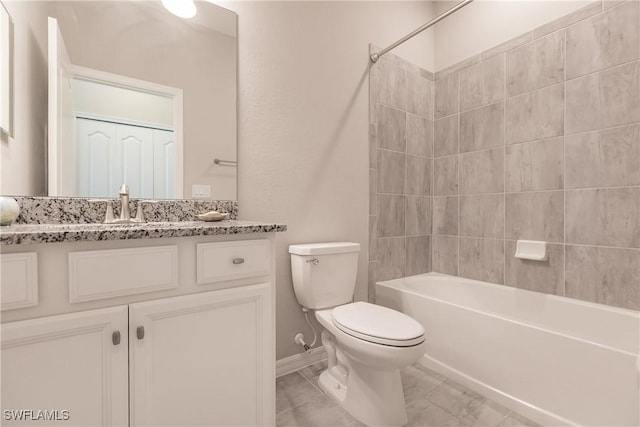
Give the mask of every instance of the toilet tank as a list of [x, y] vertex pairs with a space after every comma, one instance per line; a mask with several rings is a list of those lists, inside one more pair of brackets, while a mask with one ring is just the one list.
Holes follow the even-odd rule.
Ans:
[[321, 309], [344, 304], [352, 301], [356, 281], [358, 262], [358, 254], [361, 246], [357, 243], [343, 242], [334, 242], [332, 243], [319, 243], [292, 245], [288, 248], [291, 258], [292, 276], [295, 294], [299, 303], [304, 307], [312, 309]]

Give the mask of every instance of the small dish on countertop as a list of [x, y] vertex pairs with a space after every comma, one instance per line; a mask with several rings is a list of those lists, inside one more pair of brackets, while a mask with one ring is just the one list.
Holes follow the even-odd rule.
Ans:
[[217, 221], [221, 221], [227, 218], [229, 214], [230, 213], [225, 213], [214, 211], [210, 211], [205, 213], [199, 214], [197, 216], [200, 220], [208, 222]]

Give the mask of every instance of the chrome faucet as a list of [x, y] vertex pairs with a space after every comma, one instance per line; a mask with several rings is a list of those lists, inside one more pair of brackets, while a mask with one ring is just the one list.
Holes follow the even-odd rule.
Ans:
[[119, 190], [119, 194], [121, 206], [120, 214], [118, 222], [122, 223], [126, 223], [131, 222], [131, 217], [129, 207], [129, 189], [126, 184], [122, 184]]
[[135, 218], [132, 218], [129, 207], [129, 189], [126, 184], [122, 184], [119, 190], [119, 194], [121, 206], [119, 218], [116, 219], [113, 212], [113, 200], [107, 199], [90, 199], [89, 202], [106, 202], [107, 206], [103, 223], [110, 224], [146, 223], [143, 208], [144, 204], [153, 204], [158, 203], [158, 201], [150, 200], [140, 200], [137, 204], [137, 210]]

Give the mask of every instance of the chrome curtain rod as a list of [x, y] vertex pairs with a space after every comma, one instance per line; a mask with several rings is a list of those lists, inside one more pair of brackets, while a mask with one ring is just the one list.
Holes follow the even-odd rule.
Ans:
[[424, 25], [418, 28], [412, 32], [396, 42], [378, 52], [371, 55], [370, 59], [373, 63], [377, 62], [379, 58], [391, 50], [408, 40], [434, 25], [443, 19], [454, 13], [470, 3], [475, 0], [464, 0]]

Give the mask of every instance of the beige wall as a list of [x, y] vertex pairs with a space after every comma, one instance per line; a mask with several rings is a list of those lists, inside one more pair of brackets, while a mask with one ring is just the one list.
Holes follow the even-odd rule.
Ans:
[[46, 178], [45, 160], [46, 142], [45, 138], [47, 110], [47, 41], [46, 26], [34, 25], [33, 16], [46, 21], [46, 9], [40, 2], [3, 1], [14, 22], [14, 134], [13, 139], [4, 134], [0, 136], [0, 195], [46, 195]]
[[[546, 23], [585, 6], [591, 1], [575, 0], [529, 1], [509, 0], [499, 1], [493, 0], [477, 0], [435, 25], [435, 36], [434, 71], [438, 71]], [[436, 2], [437, 13], [442, 13], [459, 1], [438, 1]]]
[[[301, 352], [292, 339], [301, 330], [310, 341], [311, 332], [305, 323], [292, 288], [288, 245], [298, 243], [343, 240], [358, 242], [362, 245], [356, 295], [358, 299], [366, 299], [367, 257], [368, 169], [368, 44], [387, 45], [422, 23], [432, 15], [431, 4], [416, 2], [236, 2], [224, 4], [239, 14], [239, 197], [241, 218], [285, 222], [289, 230], [277, 237], [277, 308], [277, 359]], [[427, 34], [402, 47], [404, 56], [425, 67], [430, 66], [430, 40]]]

